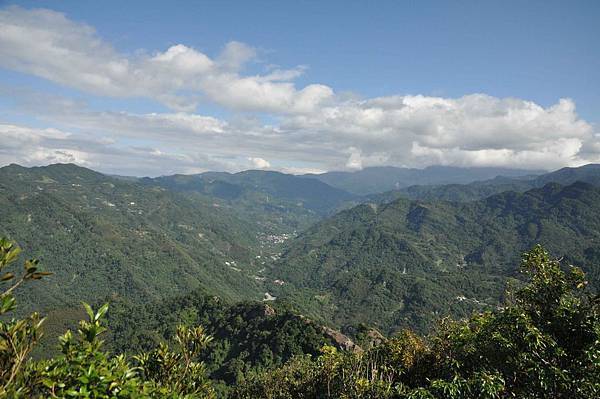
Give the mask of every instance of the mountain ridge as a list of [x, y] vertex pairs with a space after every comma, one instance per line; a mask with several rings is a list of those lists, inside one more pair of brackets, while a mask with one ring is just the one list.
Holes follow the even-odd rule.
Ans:
[[[367, 323], [390, 332], [398, 328], [416, 327], [426, 331], [434, 319], [430, 311], [460, 316], [486, 306], [493, 306], [502, 297], [506, 282], [516, 275], [519, 254], [540, 242], [555, 255], [584, 267], [594, 287], [600, 283], [600, 272], [594, 266], [598, 259], [597, 247], [600, 242], [600, 188], [583, 182], [577, 182], [568, 186], [551, 183], [524, 193], [506, 192], [468, 203], [414, 201], [403, 198], [384, 204], [362, 204], [320, 222], [286, 245], [281, 258], [274, 266], [274, 274], [305, 293], [299, 303], [307, 309], [317, 309], [336, 325]], [[291, 289], [272, 287], [276, 295], [294, 295]], [[471, 299], [472, 304], [456, 300], [463, 297]]]

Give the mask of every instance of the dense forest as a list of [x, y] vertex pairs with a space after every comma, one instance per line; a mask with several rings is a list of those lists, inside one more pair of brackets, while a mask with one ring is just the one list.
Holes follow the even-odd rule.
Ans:
[[[423, 190], [463, 192], [462, 201], [433, 198], [415, 199], [402, 190], [416, 190], [415, 186], [375, 195], [359, 196], [331, 186], [310, 176], [295, 176], [272, 172], [212, 173], [137, 179], [107, 176], [76, 165], [55, 165], [29, 169], [14, 165], [0, 168], [0, 233], [20, 243], [25, 250], [34, 252], [56, 275], [43, 283], [41, 291], [24, 288], [23, 310], [43, 309], [49, 313], [48, 329], [57, 332], [82, 316], [76, 305], [83, 300], [96, 305], [113, 298], [147, 303], [200, 290], [229, 302], [275, 298], [293, 303], [303, 314], [352, 335], [358, 324], [365, 323], [388, 333], [407, 327], [424, 333], [442, 316], [462, 317], [498, 304], [507, 281], [515, 279], [518, 254], [540, 242], [555, 256], [564, 257], [584, 268], [595, 286], [598, 276], [594, 266], [600, 257], [596, 244], [600, 231], [597, 185], [600, 171], [595, 165], [566, 169], [543, 175], [503, 177], [444, 186], [419, 186]], [[496, 170], [485, 168], [481, 170], [430, 168], [424, 171], [399, 169], [396, 174], [410, 176], [401, 182], [408, 185], [424, 175], [428, 181], [463, 181], [492, 175]], [[390, 170], [377, 168], [346, 176], [357, 181], [356, 192], [367, 176], [390, 175]], [[495, 194], [476, 200], [471, 195], [475, 186]]]
[[533, 1], [121, 1], [0, 0], [0, 399], [600, 399], [600, 72], [600, 0]]
[[[450, 398], [552, 397], [591, 398], [600, 394], [600, 298], [587, 292], [585, 274], [579, 269], [571, 266], [567, 270], [539, 246], [522, 256], [521, 270], [526, 276], [524, 283], [509, 294], [502, 306], [490, 311], [477, 313], [462, 321], [443, 320], [435, 332], [423, 338], [407, 329], [388, 339], [369, 340], [369, 333], [363, 337], [363, 345], [343, 352], [327, 344], [312, 323], [304, 322], [288, 314], [281, 315], [254, 307], [250, 312], [262, 312], [266, 320], [246, 323], [243, 316], [245, 311], [219, 308], [217, 300], [207, 306], [207, 299], [187, 302], [191, 309], [199, 309], [198, 318], [188, 317], [188, 322], [198, 322], [208, 317], [215, 333], [211, 336], [203, 326], [179, 324], [172, 332], [171, 340], [161, 340], [154, 347], [131, 356], [107, 353], [101, 336], [107, 331], [105, 317], [110, 305], [105, 304], [96, 311], [84, 303], [88, 319], [80, 322], [76, 334], [69, 330], [59, 338], [61, 354], [38, 362], [28, 357], [40, 337], [44, 319], [35, 313], [24, 319], [5, 319], [16, 307], [16, 299], [13, 292], [19, 285], [48, 277], [51, 273], [40, 270], [38, 260], [24, 261], [22, 274], [13, 273], [21, 249], [3, 238], [0, 242], [0, 269], [4, 286], [0, 295], [0, 379], [0, 395], [7, 397], [165, 398], [170, 397], [211, 398], [217, 395], [235, 398]], [[242, 347], [253, 348], [246, 355], [255, 357], [263, 339], [263, 347], [259, 355], [261, 366], [233, 378], [235, 385], [222, 387], [210, 379], [210, 365]], [[165, 315], [172, 305], [157, 309], [168, 319], [183, 308], [178, 307]], [[306, 345], [307, 354], [296, 353], [285, 345]], [[237, 348], [226, 338], [238, 335]], [[268, 343], [274, 344], [278, 358], [274, 359]], [[202, 357], [204, 352], [209, 352], [209, 368]], [[241, 321], [232, 324], [231, 316]], [[317, 344], [324, 344], [316, 354]]]
[[[498, 176], [495, 169], [430, 168], [424, 171], [380, 168], [344, 175], [337, 185], [328, 184], [337, 174], [296, 176], [260, 171], [138, 178], [109, 176], [73, 165], [60, 164], [28, 169], [14, 164], [0, 169], [0, 235], [2, 239], [0, 343], [1, 397], [52, 397], [409, 398], [596, 397], [599, 391], [598, 311], [600, 216], [600, 170], [595, 164], [533, 176], [515, 170], [511, 176]], [[383, 178], [386, 193], [368, 184], [379, 173], [397, 178], [395, 186]], [[37, 260], [17, 261], [20, 250]]]
[[304, 312], [314, 312], [337, 325], [366, 323], [388, 332], [409, 327], [425, 333], [438, 318], [448, 315], [464, 316], [475, 310], [482, 310], [496, 305], [501, 298], [507, 282], [517, 278], [518, 254], [538, 243], [543, 244], [553, 255], [583, 266], [595, 288], [600, 281], [597, 268], [598, 256], [597, 244], [600, 239], [600, 188], [578, 181], [567, 187], [552, 183], [523, 193], [505, 192], [482, 200], [462, 203], [441, 201], [433, 202], [414, 201], [402, 198], [386, 204], [367, 203], [342, 212], [317, 224], [286, 245], [281, 258], [272, 265], [272, 274], [281, 280], [293, 282], [294, 287], [284, 286], [271, 288], [275, 295], [299, 295], [291, 292], [300, 287], [304, 301], [297, 300]]

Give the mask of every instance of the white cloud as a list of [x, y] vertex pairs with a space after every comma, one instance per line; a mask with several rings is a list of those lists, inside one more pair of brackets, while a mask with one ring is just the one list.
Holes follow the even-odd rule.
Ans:
[[23, 158], [26, 164], [40, 165], [44, 165], [58, 163], [74, 163], [83, 166], [94, 166], [88, 160], [88, 155], [86, 152], [63, 148], [57, 148], [51, 149], [39, 148], [26, 154]]
[[[309, 170], [356, 169], [379, 165], [422, 167], [434, 164], [469, 166], [499, 166], [547, 169], [600, 161], [600, 132], [577, 115], [574, 101], [566, 98], [549, 107], [519, 98], [499, 98], [483, 94], [472, 94], [456, 98], [399, 95], [364, 99], [338, 96], [328, 85], [314, 83], [298, 89], [293, 81], [306, 71], [304, 66], [288, 69], [269, 67], [260, 75], [244, 74], [247, 64], [257, 61], [257, 50], [239, 42], [229, 42], [215, 58], [181, 43], [162, 51], [123, 54], [106, 42], [88, 25], [70, 20], [63, 14], [44, 9], [28, 10], [17, 7], [0, 8], [0, 66], [37, 76], [99, 96], [151, 98], [168, 106], [175, 111], [159, 113], [140, 113], [90, 110], [84, 102], [0, 85], [0, 93], [23, 114], [34, 115], [38, 121], [59, 129], [36, 129], [7, 124], [0, 126], [0, 160], [31, 163], [55, 159], [70, 159], [88, 165], [106, 165], [130, 174], [149, 174], [214, 169], [234, 171], [249, 167], [294, 171]], [[212, 102], [232, 110], [234, 115], [227, 119], [195, 114], [199, 102]]]
[[[502, 99], [482, 94], [474, 94], [455, 99], [420, 96], [405, 96], [383, 97], [359, 101], [355, 100], [324, 107], [313, 113], [289, 116], [282, 124], [282, 129], [292, 131], [313, 131], [335, 143], [350, 149], [345, 166], [351, 169], [374, 165], [389, 164], [419, 166], [434, 164], [547, 168], [598, 160], [597, 146], [598, 140], [591, 125], [577, 116], [574, 101], [562, 98], [557, 104], [546, 108], [526, 100], [511, 98]], [[586, 154], [581, 153], [582, 148], [587, 150]]]
[[360, 150], [357, 149], [351, 146], [350, 151], [350, 156], [349, 156], [345, 166], [349, 169], [354, 170], [359, 170], [363, 168], [363, 167]]
[[203, 154], [181, 153], [169, 148], [139, 147], [124, 145], [118, 145], [110, 140], [104, 139], [97, 139], [88, 136], [55, 129], [41, 129], [0, 123], [0, 165], [15, 163], [27, 166], [47, 165], [53, 163], [74, 163], [107, 173], [139, 175], [154, 175], [181, 173], [191, 173], [209, 170], [226, 170], [234, 168], [234, 164], [225, 160], [220, 160]]
[[65, 139], [69, 137], [69, 134], [53, 128], [39, 129], [35, 129], [35, 130], [20, 126], [8, 124], [0, 124], [0, 129], [2, 141], [2, 147], [12, 149], [19, 148], [28, 143], [37, 143], [45, 139]]
[[50, 149], [46, 143], [63, 143], [68, 141], [73, 135], [63, 132], [57, 129], [35, 129], [9, 124], [0, 124], [0, 141], [3, 145], [0, 149], [0, 161], [5, 164], [15, 162], [33, 165], [37, 165], [60, 162], [74, 162], [84, 165], [88, 162], [85, 152], [74, 149], [62, 148], [59, 144]]
[[252, 168], [257, 169], [266, 169], [271, 167], [271, 164], [266, 160], [262, 158], [258, 157], [249, 157], [248, 159], [251, 163], [252, 164]]
[[311, 86], [298, 90], [291, 81], [302, 73], [303, 68], [274, 71], [267, 75], [243, 76], [239, 74], [245, 64], [256, 57], [256, 50], [242, 43], [229, 42], [215, 60], [195, 49], [181, 44], [174, 45], [162, 52], [148, 54], [141, 51], [134, 55], [120, 53], [98, 35], [92, 27], [68, 19], [64, 14], [45, 9], [28, 10], [15, 6], [0, 9], [0, 65], [6, 68], [35, 75], [61, 84], [98, 95], [121, 97], [146, 97], [154, 99], [173, 109], [192, 112], [202, 98], [230, 107], [243, 110], [259, 110], [283, 112], [303, 112], [314, 108], [319, 102], [327, 100], [333, 93], [331, 89], [320, 85]]
[[248, 62], [256, 58], [257, 54], [256, 50], [240, 42], [232, 41], [227, 44], [217, 60], [218, 63], [221, 68], [226, 71], [237, 72]]
[[284, 167], [280, 170], [282, 173], [298, 175], [311, 174], [321, 174], [327, 172], [327, 170], [315, 168], [307, 167]]
[[[91, 142], [119, 148], [136, 143], [141, 147], [159, 149], [161, 153], [181, 157], [174, 163], [164, 157], [157, 157], [156, 162], [188, 168], [210, 169], [211, 165], [220, 169], [233, 171], [248, 168], [273, 168], [268, 160], [277, 160], [275, 169], [307, 168], [313, 170], [349, 169], [354, 170], [370, 166], [389, 165], [420, 167], [437, 164], [463, 166], [498, 166], [540, 169], [549, 169], [600, 161], [600, 139], [592, 126], [578, 118], [572, 100], [560, 100], [557, 104], [545, 108], [524, 100], [494, 98], [480, 94], [456, 99], [430, 98], [426, 97], [380, 98], [358, 102], [342, 103], [300, 116], [286, 116], [279, 118], [279, 123], [266, 125], [257, 118], [247, 117], [227, 121], [208, 116], [185, 113], [163, 113], [135, 114], [124, 112], [97, 112], [87, 109], [81, 104], [49, 98], [24, 100], [22, 110], [36, 115], [51, 125], [67, 126], [87, 139], [77, 147], [84, 150]], [[44, 140], [60, 138], [67, 133], [54, 129], [36, 129], [34, 137], [27, 129], [14, 126], [9, 130], [4, 129], [5, 142], [25, 148]], [[127, 159], [123, 158], [122, 168], [127, 169]], [[74, 140], [73, 134], [65, 138]]]

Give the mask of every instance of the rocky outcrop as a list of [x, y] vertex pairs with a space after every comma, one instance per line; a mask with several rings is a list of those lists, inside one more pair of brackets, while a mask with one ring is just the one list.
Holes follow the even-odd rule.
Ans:
[[357, 353], [363, 352], [361, 347], [354, 343], [354, 341], [347, 336], [338, 331], [325, 326], [322, 327], [323, 331], [327, 336], [331, 338], [334, 343], [334, 346], [342, 350], [349, 351]]

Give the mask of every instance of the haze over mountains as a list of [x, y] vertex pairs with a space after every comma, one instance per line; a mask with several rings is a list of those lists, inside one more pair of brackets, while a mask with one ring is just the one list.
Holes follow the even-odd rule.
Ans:
[[330, 185], [359, 195], [374, 194], [391, 190], [395, 190], [414, 185], [462, 184], [480, 180], [488, 180], [498, 176], [511, 177], [529, 176], [541, 174], [542, 171], [502, 168], [485, 167], [475, 168], [466, 168], [446, 166], [430, 166], [423, 169], [390, 167], [371, 167], [353, 172], [329, 172], [321, 174], [306, 175], [320, 180]]

